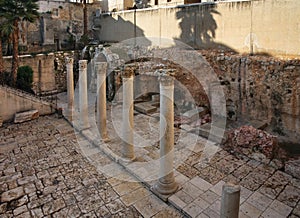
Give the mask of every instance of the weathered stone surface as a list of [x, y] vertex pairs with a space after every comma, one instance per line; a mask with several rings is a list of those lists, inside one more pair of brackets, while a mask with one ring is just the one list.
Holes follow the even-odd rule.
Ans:
[[155, 112], [157, 108], [153, 106], [152, 106], [151, 102], [142, 102], [144, 103], [139, 103], [134, 105], [134, 108], [135, 110], [145, 114], [151, 113]]
[[296, 160], [291, 160], [287, 162], [286, 162], [285, 166], [285, 170], [288, 174], [292, 175], [297, 178], [300, 179], [300, 159]]
[[14, 123], [20, 123], [35, 119], [37, 119], [39, 117], [39, 113], [38, 110], [31, 110], [29, 111], [17, 113], [15, 115]]
[[13, 201], [11, 200], [17, 199], [24, 195], [24, 191], [23, 187], [18, 187], [11, 190], [7, 191], [3, 193], [2, 192], [1, 198], [1, 202], [6, 202]]
[[3, 124], [3, 120], [1, 116], [0, 117], [0, 126], [1, 128]]
[[183, 114], [183, 116], [188, 118], [192, 120], [195, 120], [200, 118], [204, 115], [208, 113], [208, 112], [207, 108], [202, 107], [198, 107], [198, 108], [191, 110], [188, 111]]

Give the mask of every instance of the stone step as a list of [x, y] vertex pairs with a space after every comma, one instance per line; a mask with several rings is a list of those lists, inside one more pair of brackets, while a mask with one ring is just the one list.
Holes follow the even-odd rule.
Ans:
[[139, 103], [134, 105], [134, 109], [139, 112], [146, 114], [152, 113], [156, 111], [158, 109], [150, 104], [152, 103], [150, 102], [142, 102], [144, 103]]
[[37, 119], [39, 117], [39, 113], [38, 110], [32, 110], [28, 111], [17, 113], [15, 115], [14, 123], [20, 123], [28, 121], [35, 119]]

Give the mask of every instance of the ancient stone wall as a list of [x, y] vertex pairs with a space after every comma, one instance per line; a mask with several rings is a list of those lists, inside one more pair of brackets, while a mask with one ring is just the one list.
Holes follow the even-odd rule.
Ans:
[[10, 121], [14, 118], [14, 114], [18, 112], [21, 112], [34, 109], [38, 110], [40, 115], [45, 115], [50, 114], [55, 112], [55, 105], [53, 105], [49, 102], [44, 101], [40, 99], [35, 96], [7, 87], [1, 86], [0, 84], [0, 116], [2, 117], [3, 121]]
[[[272, 130], [280, 135], [289, 134], [299, 135], [300, 131], [300, 60], [296, 59], [284, 60], [272, 57], [260, 56], [252, 56], [234, 55], [229, 53], [201, 51], [202, 54], [214, 69], [219, 78], [220, 82], [224, 88], [226, 97], [228, 118], [232, 120], [240, 120], [242, 119], [266, 121]], [[191, 80], [191, 86], [194, 86]]]
[[[67, 85], [66, 78], [66, 74], [65, 57], [70, 56], [74, 58], [74, 68], [75, 74], [74, 79], [78, 80], [78, 74], [76, 70], [77, 68], [77, 63], [79, 59], [79, 53], [75, 51], [71, 51], [67, 52], [58, 52], [46, 54], [30, 55], [24, 55], [20, 56], [20, 62], [19, 66], [23, 66], [28, 65], [33, 69], [33, 90], [36, 95], [41, 95], [53, 92], [61, 92], [66, 91]], [[10, 72], [11, 68], [11, 58], [12, 57], [8, 56], [4, 58], [4, 64], [6, 72]]]
[[[39, 6], [40, 18], [33, 23], [23, 21], [21, 31], [22, 40], [20, 40], [20, 54], [36, 53], [48, 51], [68, 50], [75, 49], [76, 43], [78, 43], [83, 33], [83, 6], [79, 3], [73, 3], [58, 1], [39, 1]], [[100, 9], [100, 3], [87, 4], [89, 38], [94, 38], [93, 31], [93, 20], [96, 14], [96, 11]]]

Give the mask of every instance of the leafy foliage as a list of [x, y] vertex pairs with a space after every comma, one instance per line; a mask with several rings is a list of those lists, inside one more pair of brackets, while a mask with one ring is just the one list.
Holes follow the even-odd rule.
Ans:
[[39, 16], [38, 9], [39, 9], [38, 4], [38, 0], [0, 0], [0, 19], [5, 21], [6, 27], [3, 31], [11, 34], [12, 41], [13, 47], [12, 72], [12, 85], [15, 86], [16, 84], [17, 71], [19, 63], [19, 56], [18, 58], [19, 50], [19, 23], [22, 21], [34, 22]]
[[31, 67], [29, 66], [21, 66], [23, 67], [19, 67], [17, 73], [17, 88], [18, 88], [25, 91], [32, 93], [33, 74], [33, 71]]

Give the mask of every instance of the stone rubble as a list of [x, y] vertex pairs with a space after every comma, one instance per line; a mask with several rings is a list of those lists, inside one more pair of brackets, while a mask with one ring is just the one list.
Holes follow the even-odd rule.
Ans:
[[261, 153], [267, 157], [265, 158], [273, 159], [275, 154], [275, 150], [277, 149], [277, 137], [270, 134], [262, 130], [259, 130], [251, 126], [242, 126], [242, 127], [232, 130], [228, 132], [228, 141], [227, 139], [226, 147], [230, 147], [232, 150], [240, 152], [247, 155], [253, 152], [257, 152]]

